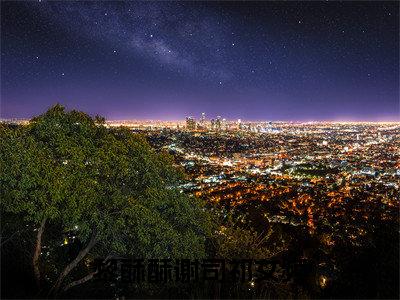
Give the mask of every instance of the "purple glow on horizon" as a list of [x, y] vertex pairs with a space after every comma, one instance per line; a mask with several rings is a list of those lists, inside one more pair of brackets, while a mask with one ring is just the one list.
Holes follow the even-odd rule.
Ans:
[[182, 120], [188, 115], [199, 116], [204, 111], [209, 118], [220, 115], [227, 119], [260, 120], [289, 120], [300, 121], [317, 120], [400, 121], [399, 86], [399, 4], [393, 2], [337, 3], [257, 2], [238, 5], [228, 2], [219, 3], [135, 2], [2, 2], [2, 26], [1, 95], [0, 118], [28, 118], [41, 113], [55, 103], [61, 103], [69, 109], [78, 109], [93, 114], [102, 114], [108, 119], [139, 119]]

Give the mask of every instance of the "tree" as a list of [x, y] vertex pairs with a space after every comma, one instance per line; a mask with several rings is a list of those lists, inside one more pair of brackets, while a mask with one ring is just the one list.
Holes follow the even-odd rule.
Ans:
[[[172, 158], [164, 153], [156, 153], [142, 136], [132, 133], [126, 128], [107, 129], [97, 116], [96, 121], [86, 114], [75, 110], [68, 112], [61, 105], [55, 105], [42, 115], [32, 119], [28, 126], [14, 128], [1, 127], [0, 158], [0, 178], [1, 211], [23, 215], [24, 219], [35, 226], [36, 242], [32, 257], [33, 270], [38, 285], [42, 282], [41, 267], [45, 262], [41, 257], [43, 237], [52, 228], [60, 226], [63, 232], [72, 232], [82, 245], [75, 257], [64, 266], [56, 266], [58, 277], [54, 278], [51, 293], [56, 294], [61, 290], [89, 280], [92, 274], [88, 274], [82, 278], [69, 283], [71, 275], [89, 254], [131, 254], [137, 257], [174, 257], [197, 258], [205, 256], [205, 241], [210, 232], [210, 219], [199, 200], [183, 195], [176, 187], [183, 174], [174, 167]], [[59, 242], [64, 238], [60, 233]]]

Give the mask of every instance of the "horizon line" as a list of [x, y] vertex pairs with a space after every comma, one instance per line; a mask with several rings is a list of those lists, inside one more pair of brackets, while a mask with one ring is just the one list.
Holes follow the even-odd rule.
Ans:
[[[320, 119], [296, 120], [279, 120], [263, 119], [254, 120], [238, 118], [236, 119], [232, 119], [222, 118], [229, 122], [236, 122], [240, 119], [242, 123], [244, 122], [259, 123], [263, 122], [286, 123], [400, 123], [400, 119], [396, 120], [392, 119], [386, 120], [353, 120], [349, 119], [345, 120]], [[106, 123], [111, 122], [109, 123], [120, 122], [162, 122], [166, 123], [181, 122], [185, 122], [186, 118], [169, 120], [163, 119], [148, 119], [150, 118], [142, 119], [134, 119], [136, 118], [128, 119], [106, 119]], [[6, 118], [0, 117], [0, 122], [5, 122], [14, 120], [15, 121], [29, 121], [34, 117], [28, 118], [10, 117]], [[206, 119], [206, 121], [211, 121], [211, 119]]]

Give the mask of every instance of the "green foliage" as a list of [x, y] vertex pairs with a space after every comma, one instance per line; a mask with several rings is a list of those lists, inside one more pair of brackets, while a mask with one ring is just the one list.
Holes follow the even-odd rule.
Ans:
[[210, 235], [211, 221], [199, 200], [186, 196], [175, 188], [184, 174], [174, 167], [172, 157], [165, 153], [156, 153], [141, 135], [131, 133], [127, 128], [106, 128], [101, 117], [92, 118], [86, 114], [75, 110], [67, 112], [61, 105], [55, 105], [45, 113], [31, 120], [29, 125], [16, 128], [0, 127], [0, 191], [2, 211], [23, 215], [26, 220], [38, 226], [43, 219], [47, 219], [46, 227], [61, 224], [65, 231], [73, 231], [79, 240], [85, 243], [96, 233], [96, 251], [103, 253], [131, 254], [137, 257], [201, 257], [205, 255], [205, 239]]
[[232, 215], [229, 214], [226, 221], [220, 224], [213, 239], [215, 251], [215, 256], [227, 259], [267, 259], [272, 258], [287, 250], [288, 242], [285, 238], [270, 226], [266, 227], [265, 231], [259, 232], [248, 226], [243, 226], [243, 224], [233, 221]]

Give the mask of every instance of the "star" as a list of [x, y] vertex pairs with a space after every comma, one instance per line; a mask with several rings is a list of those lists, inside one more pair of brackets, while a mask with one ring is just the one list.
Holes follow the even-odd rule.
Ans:
[[[12, 74], [5, 80], [20, 79], [23, 84], [39, 90], [43, 88], [40, 80], [34, 82], [29, 80], [29, 74], [35, 75], [40, 71], [41, 76], [56, 77], [54, 84], [60, 84], [59, 93], [68, 93], [68, 86], [63, 85], [70, 79], [76, 86], [78, 93], [86, 94], [85, 83], [96, 80], [121, 94], [121, 99], [128, 99], [133, 92], [154, 94], [154, 104], [158, 101], [160, 90], [147, 88], [155, 78], [160, 79], [159, 84], [168, 91], [182, 90], [178, 102], [200, 86], [205, 87], [205, 99], [217, 91], [225, 103], [236, 101], [224, 94], [239, 91], [261, 99], [266, 95], [282, 93], [289, 105], [291, 101], [305, 101], [310, 89], [316, 98], [336, 99], [344, 87], [332, 88], [334, 82], [345, 85], [355, 102], [351, 109], [362, 104], [356, 87], [348, 88], [346, 83], [353, 79], [359, 85], [375, 83], [365, 101], [373, 101], [372, 92], [380, 92], [383, 87], [390, 89], [385, 96], [397, 95], [396, 85], [392, 81], [396, 74], [392, 66], [397, 64], [394, 58], [388, 54], [384, 60], [379, 60], [382, 53], [393, 53], [393, 47], [397, 46], [392, 29], [397, 13], [395, 5], [386, 3], [378, 10], [375, 6], [346, 8], [334, 3], [327, 9], [316, 4], [311, 10], [296, 11], [293, 5], [268, 3], [255, 6], [233, 6], [226, 10], [216, 10], [206, 4], [199, 9], [177, 4], [159, 2], [151, 5], [138, 3], [134, 6], [100, 2], [93, 7], [96, 11], [90, 12], [90, 7], [80, 2], [66, 4], [59, 2], [49, 5], [44, 0], [34, 0], [37, 2], [18, 4], [28, 11], [32, 7], [35, 12], [18, 21], [18, 26], [13, 27], [13, 19], [19, 15], [17, 11], [5, 20], [7, 34], [2, 35], [2, 42], [10, 46], [2, 48], [1, 55]], [[126, 89], [119, 91], [119, 83], [106, 81], [106, 76], [90, 76], [98, 71], [99, 64], [112, 75], [117, 70]], [[338, 63], [345, 65], [347, 72], [342, 72], [343, 80], [336, 80], [337, 72], [325, 71]], [[69, 43], [51, 43], [61, 34], [67, 34]], [[345, 108], [338, 99], [330, 108], [341, 113]], [[250, 118], [262, 113], [252, 107], [248, 112]], [[93, 89], [93, 103], [101, 91]], [[387, 106], [398, 103], [396, 99], [383, 103]], [[135, 76], [135, 70], [143, 70], [142, 76]], [[16, 86], [12, 84], [9, 89], [20, 93]], [[7, 13], [14, 7], [12, 3], [8, 3]], [[299, 95], [295, 95], [299, 87], [305, 91]], [[163, 77], [171, 77], [170, 81], [163, 83]], [[52, 31], [47, 30], [52, 23], [56, 23]], [[345, 31], [354, 24], [358, 25], [353, 30]], [[44, 14], [35, 13], [40, 6]], [[321, 80], [330, 84], [317, 85]], [[325, 55], [331, 58], [320, 62]], [[196, 110], [197, 101], [190, 109]], [[169, 92], [161, 97], [170, 98]], [[63, 68], [73, 72], [66, 74]], [[328, 29], [331, 35], [324, 36]], [[223, 102], [216, 110], [224, 107]], [[239, 46], [232, 39], [238, 39]], [[308, 38], [304, 35], [306, 27]], [[15, 63], [17, 68], [9, 67]], [[52, 52], [57, 55], [45, 55]], [[360, 109], [357, 114], [365, 111]]]

